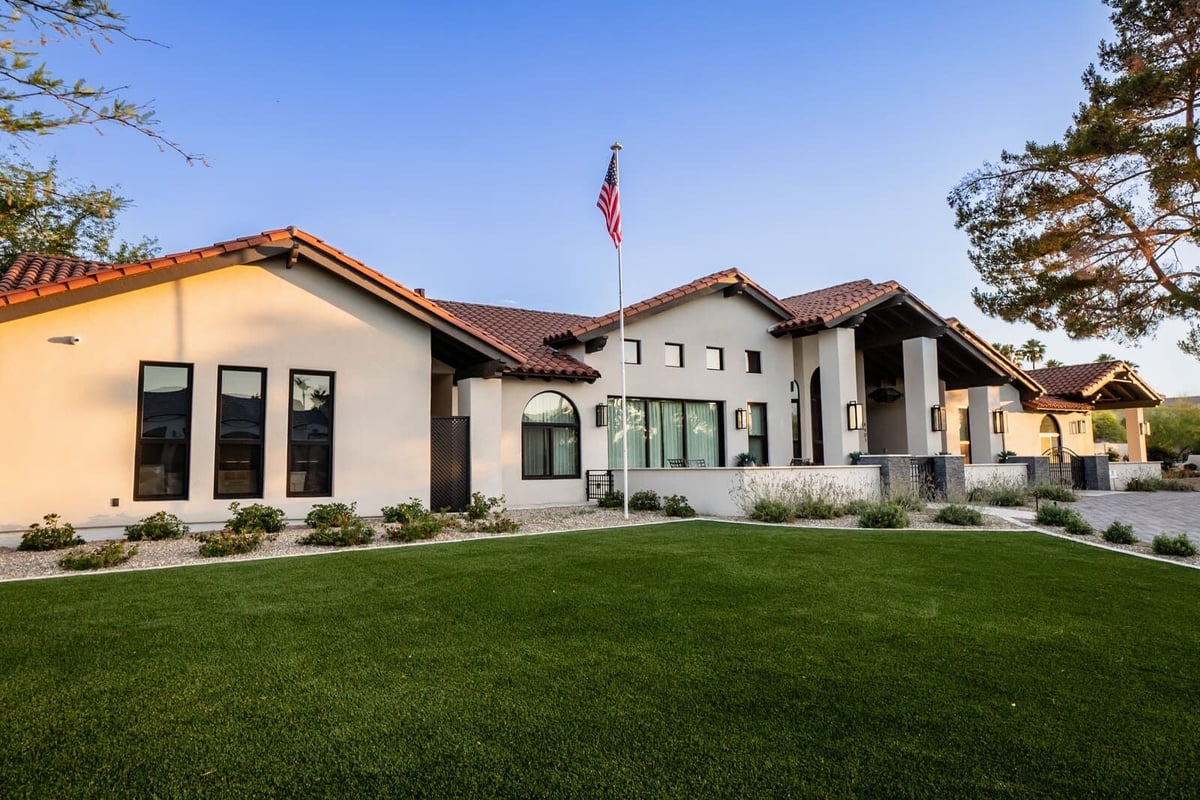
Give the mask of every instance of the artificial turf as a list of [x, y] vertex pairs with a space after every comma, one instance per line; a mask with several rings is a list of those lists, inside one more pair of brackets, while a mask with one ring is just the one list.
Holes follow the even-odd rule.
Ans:
[[519, 796], [523, 797], [870, 796], [1193, 796], [1200, 783], [1200, 573], [1027, 533], [820, 531], [692, 522], [679, 524], [0, 585], [0, 796]]

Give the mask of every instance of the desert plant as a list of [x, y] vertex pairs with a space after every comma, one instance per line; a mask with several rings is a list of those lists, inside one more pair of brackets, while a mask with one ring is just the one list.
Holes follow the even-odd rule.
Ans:
[[256, 503], [243, 507], [236, 501], [230, 503], [229, 510], [232, 516], [226, 523], [227, 530], [237, 533], [260, 531], [266, 534], [277, 534], [285, 528], [285, 518], [283, 510], [278, 508]]
[[248, 528], [240, 531], [227, 528], [219, 531], [194, 534], [194, 538], [200, 542], [199, 554], [204, 557], [219, 557], [250, 552], [257, 549], [267, 536], [261, 528]]
[[692, 507], [685, 496], [679, 495], [671, 495], [665, 498], [663, 511], [666, 515], [671, 517], [688, 518], [696, 516], [696, 512]]
[[472, 505], [475, 506], [474, 513], [482, 516], [472, 516], [469, 508], [467, 516], [468, 521], [464, 528], [469, 531], [493, 533], [505, 533], [518, 531], [521, 525], [506, 515], [505, 496], [483, 498], [481, 494], [475, 493], [472, 498]]
[[1035, 519], [1039, 524], [1043, 524], [1062, 527], [1067, 525], [1070, 520], [1075, 519], [1082, 521], [1077, 512], [1070, 508], [1054, 504], [1040, 506], [1036, 514]]
[[333, 503], [315, 504], [305, 518], [306, 525], [313, 528], [341, 527], [348, 524], [359, 518], [356, 509], [356, 503], [347, 504], [335, 502]]
[[1124, 544], [1133, 544], [1137, 541], [1134, 535], [1134, 530], [1132, 526], [1118, 521], [1114, 521], [1103, 531], [1102, 535], [1105, 540], [1111, 543]]
[[69, 552], [61, 557], [58, 562], [61, 568], [71, 570], [88, 570], [104, 568], [118, 565], [127, 561], [138, 552], [138, 545], [126, 546], [126, 542], [118, 540], [105, 543], [97, 547], [89, 549]]
[[1186, 557], [1195, 556], [1197, 552], [1196, 547], [1184, 532], [1174, 536], [1164, 533], [1154, 537], [1151, 548], [1155, 554]]
[[433, 538], [447, 528], [453, 526], [454, 520], [443, 514], [437, 514], [426, 512], [410, 519], [401, 526], [385, 526], [385, 532], [388, 538], [393, 541], [405, 542], [423, 540]]
[[406, 503], [402, 503], [392, 506], [386, 506], [380, 509], [385, 523], [393, 523], [406, 524], [413, 520], [424, 516], [429, 513], [420, 499], [413, 497]]
[[870, 505], [862, 509], [859, 514], [859, 526], [863, 528], [901, 528], [906, 527], [911, 523], [906, 508], [887, 502]]
[[18, 550], [35, 551], [43, 551], [61, 549], [83, 544], [84, 540], [75, 533], [73, 526], [69, 523], [60, 523], [60, 518], [58, 514], [48, 514], [43, 517], [43, 523], [33, 523], [28, 530], [24, 533], [18, 546]]
[[833, 519], [853, 512], [846, 511], [844, 506], [834, 502], [826, 497], [818, 495], [802, 497], [793, 510], [796, 517], [807, 519]]
[[897, 490], [889, 493], [886, 499], [886, 503], [906, 511], [915, 512], [923, 510], [926, 504], [924, 499], [918, 492]]
[[1064, 525], [1065, 532], [1074, 535], [1091, 535], [1096, 532], [1089, 523], [1081, 516], [1076, 513], [1067, 519]]
[[982, 514], [978, 511], [963, 505], [951, 504], [940, 509], [933, 519], [939, 522], [963, 526], [980, 526], [983, 522]]
[[795, 510], [792, 505], [781, 500], [763, 497], [758, 500], [748, 516], [754, 520], [772, 523], [782, 523], [791, 521], [795, 516]]
[[609, 490], [597, 500], [597, 506], [603, 508], [623, 508], [624, 504], [624, 494], [619, 490]]
[[368, 523], [360, 517], [355, 516], [348, 519], [344, 519], [340, 525], [322, 525], [315, 527], [306, 535], [297, 541], [301, 544], [341, 547], [365, 544], [371, 542], [374, 537], [374, 531]]
[[1008, 450], [1002, 450], [997, 456], [999, 463], [1007, 463], [1009, 460], [1017, 455], [1016, 451]]
[[738, 453], [735, 459], [736, 466], [742, 467], [745, 466], [752, 466], [756, 464], [753, 454], [749, 452]]
[[1125, 486], [1125, 491], [1136, 492], [1157, 492], [1161, 487], [1162, 481], [1157, 478], [1147, 478], [1138, 476], [1129, 479]]
[[[859, 516], [865, 508], [873, 507], [876, 504], [871, 501], [862, 499], [855, 499], [842, 504], [838, 509], [839, 513], [838, 516]], [[809, 517], [812, 518], [820, 518], [818, 517]]]
[[657, 511], [662, 509], [661, 501], [656, 491], [652, 490], [644, 490], [633, 493], [630, 497], [629, 502], [629, 510], [644, 511]]
[[1043, 483], [1036, 484], [1028, 489], [1029, 496], [1037, 498], [1041, 500], [1048, 500], [1056, 502], [1074, 502], [1078, 499], [1072, 490], [1066, 487], [1043, 482]]
[[504, 495], [497, 497], [485, 497], [482, 493], [474, 492], [465, 511], [466, 518], [473, 521], [484, 520], [494, 513], [496, 509], [504, 510], [505, 504], [505, 499]]
[[189, 527], [177, 516], [163, 511], [159, 511], [125, 528], [126, 539], [133, 541], [152, 541], [181, 538], [189, 533]]

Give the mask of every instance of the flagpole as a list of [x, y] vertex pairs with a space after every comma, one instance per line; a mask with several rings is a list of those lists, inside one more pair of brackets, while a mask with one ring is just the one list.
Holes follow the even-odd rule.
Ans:
[[[623, 515], [625, 519], [629, 518], [628, 430], [627, 415], [626, 365], [624, 355], [625, 329], [623, 289], [622, 245], [617, 244], [618, 276], [618, 307], [620, 344], [618, 350], [620, 360], [621, 380], [622, 467], [623, 479]], [[615, 142], [611, 147], [617, 172], [619, 187], [619, 151], [623, 148], [619, 142]]]

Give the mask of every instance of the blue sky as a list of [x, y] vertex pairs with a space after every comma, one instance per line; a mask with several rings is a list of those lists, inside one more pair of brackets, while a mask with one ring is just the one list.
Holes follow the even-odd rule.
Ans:
[[1137, 361], [1153, 385], [1169, 394], [1200, 393], [1199, 366], [1174, 348], [1180, 327], [1163, 327], [1158, 340], [1136, 350], [1101, 341], [1081, 342], [983, 317], [968, 298], [977, 281], [944, 196], [964, 174], [1007, 148], [1059, 136], [1082, 95], [1079, 78], [1110, 26], [1098, 0], [893, 3], [441, 3], [159, 2], [117, 0], [133, 32], [169, 46], [114, 42], [99, 56], [84, 46], [55, 46], [51, 64], [62, 73], [129, 88], [132, 98], [153, 99], [164, 130], [210, 164], [191, 167], [131, 133], [76, 131], [40, 139], [33, 156], [57, 155], [63, 175], [120, 188], [136, 205], [121, 217], [124, 236], [156, 235], [167, 252], [290, 224], [299, 225], [411, 287], [425, 287], [430, 296], [585, 313], [607, 312], [616, 306], [615, 257], [595, 201], [613, 140], [621, 139], [627, 299], [637, 299], [733, 265], [781, 296], [861, 277], [898, 280], [945, 315], [956, 315], [991, 339], [1016, 342], [1035, 336], [1048, 343], [1050, 355], [1071, 364], [1107, 351]]

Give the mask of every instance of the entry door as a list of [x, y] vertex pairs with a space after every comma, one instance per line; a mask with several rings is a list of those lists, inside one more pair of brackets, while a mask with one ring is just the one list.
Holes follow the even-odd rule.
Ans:
[[430, 508], [436, 511], [444, 509], [455, 511], [464, 511], [470, 499], [470, 417], [432, 417], [430, 440], [431, 445]]

